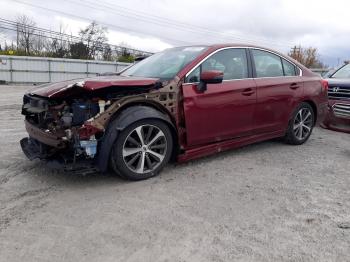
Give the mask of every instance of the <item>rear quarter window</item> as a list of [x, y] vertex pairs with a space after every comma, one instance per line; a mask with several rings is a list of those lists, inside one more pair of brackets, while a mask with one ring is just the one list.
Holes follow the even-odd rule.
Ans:
[[297, 75], [297, 71], [298, 69], [291, 63], [284, 59], [282, 59], [282, 62], [284, 71], [284, 75], [287, 76], [295, 76]]
[[278, 56], [269, 52], [260, 50], [252, 50], [252, 52], [254, 60], [256, 75], [256, 77], [275, 77], [284, 76], [284, 75], [281, 58]]

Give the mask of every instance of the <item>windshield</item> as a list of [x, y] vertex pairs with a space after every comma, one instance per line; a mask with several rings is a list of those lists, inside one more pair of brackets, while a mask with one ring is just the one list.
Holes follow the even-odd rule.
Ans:
[[350, 78], [350, 64], [348, 64], [344, 66], [337, 71], [332, 75], [332, 78]]
[[206, 47], [198, 46], [194, 46], [192, 47], [180, 47], [168, 49], [162, 52], [155, 54], [148, 58], [132, 66], [128, 69], [124, 71], [121, 75], [126, 76], [148, 77], [169, 80], [175, 77], [176, 74], [188, 64], [194, 60], [197, 56], [206, 50]]

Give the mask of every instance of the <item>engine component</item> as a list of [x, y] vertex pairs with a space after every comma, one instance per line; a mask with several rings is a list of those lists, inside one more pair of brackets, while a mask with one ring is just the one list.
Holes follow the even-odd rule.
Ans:
[[63, 123], [63, 126], [66, 127], [70, 127], [72, 123], [72, 115], [74, 114], [70, 113], [67, 113], [63, 115], [61, 119]]
[[103, 131], [103, 130], [91, 125], [92, 124], [86, 123], [88, 124], [84, 124], [81, 128], [79, 128], [78, 132], [80, 140], [81, 139], [87, 139], [93, 135], [99, 132]]
[[106, 102], [103, 100], [99, 100], [98, 102], [100, 110], [98, 111], [101, 113], [105, 111]]
[[25, 95], [23, 99], [24, 105], [23, 103], [22, 114], [26, 115], [26, 112], [33, 113], [37, 114], [40, 113], [47, 111], [49, 105], [47, 100], [32, 96], [26, 95]]
[[90, 102], [76, 102], [71, 105], [73, 116], [72, 124], [73, 126], [77, 125], [81, 125], [88, 119], [89, 119], [97, 114], [98, 114], [100, 109], [99, 104]]
[[87, 156], [91, 158], [92, 158], [96, 155], [97, 147], [97, 140], [94, 138], [90, 140], [84, 140], [80, 141], [80, 146], [84, 151]]
[[72, 138], [72, 131], [70, 129], [66, 129], [68, 130], [65, 130], [65, 133], [68, 140], [71, 140]]

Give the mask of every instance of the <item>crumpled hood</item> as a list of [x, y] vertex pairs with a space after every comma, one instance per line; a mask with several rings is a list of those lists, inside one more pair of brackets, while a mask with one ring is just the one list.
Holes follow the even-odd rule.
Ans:
[[37, 95], [42, 97], [53, 98], [60, 98], [64, 97], [67, 92], [73, 89], [78, 89], [87, 92], [93, 92], [93, 91], [109, 87], [142, 87], [153, 86], [160, 80], [156, 78], [128, 77], [122, 76], [100, 76], [98, 77], [81, 79], [77, 79], [66, 81], [61, 82], [44, 84], [30, 90], [28, 93], [33, 95]]

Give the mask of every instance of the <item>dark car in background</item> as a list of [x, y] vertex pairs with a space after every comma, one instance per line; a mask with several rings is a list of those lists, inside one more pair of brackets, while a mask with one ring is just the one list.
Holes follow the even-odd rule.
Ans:
[[328, 88], [329, 108], [327, 116], [324, 121], [322, 125], [324, 127], [332, 130], [350, 133], [350, 64], [346, 64], [338, 69], [326, 75], [326, 79], [328, 83]]
[[25, 125], [29, 136], [20, 141], [24, 153], [31, 159], [37, 158], [49, 161], [59, 159], [66, 167], [71, 166], [75, 169], [81, 162], [83, 167], [88, 167], [87, 161], [103, 173], [109, 167], [122, 177], [134, 180], [144, 179], [156, 175], [171, 158], [181, 162], [190, 160], [225, 150], [269, 139], [281, 137], [289, 144], [300, 145], [308, 140], [317, 121], [322, 121], [327, 108], [327, 90], [323, 79], [289, 57], [267, 48], [237, 44], [180, 47], [169, 49], [151, 56], [128, 68], [118, 75], [109, 75], [44, 85], [26, 94], [23, 99], [22, 113], [25, 117]]

